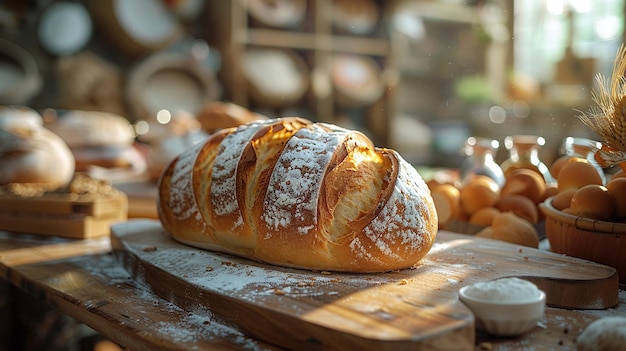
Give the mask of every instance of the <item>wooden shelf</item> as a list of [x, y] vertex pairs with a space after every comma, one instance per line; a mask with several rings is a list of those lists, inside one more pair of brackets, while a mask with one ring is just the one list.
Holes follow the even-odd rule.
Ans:
[[[224, 99], [252, 109], [273, 110], [278, 114], [282, 112], [269, 104], [265, 106], [251, 98], [251, 89], [240, 63], [248, 48], [254, 47], [282, 49], [292, 51], [303, 57], [308, 65], [309, 71], [307, 77], [310, 81], [308, 92], [295, 106], [286, 106], [286, 109], [304, 110], [310, 112], [314, 120], [340, 124], [339, 115], [355, 117], [362, 124], [354, 126], [369, 134], [378, 146], [387, 146], [390, 121], [394, 113], [393, 95], [395, 86], [395, 75], [390, 73], [396, 72], [393, 43], [386, 31], [385, 22], [394, 2], [379, 0], [373, 0], [379, 10], [377, 27], [368, 35], [352, 34], [336, 29], [332, 19], [334, 0], [307, 0], [306, 17], [299, 28], [270, 28], [252, 20], [247, 8], [247, 1], [231, 1], [211, 0], [208, 4], [210, 26], [212, 33], [208, 33], [209, 43], [222, 52], [221, 80], [224, 84]], [[376, 101], [358, 106], [349, 106], [342, 102], [333, 86], [333, 78], [331, 70], [334, 57], [340, 54], [349, 54], [374, 59], [380, 68], [380, 83], [383, 93]]]
[[279, 47], [306, 50], [317, 50], [378, 56], [384, 57], [389, 55], [391, 50], [391, 45], [389, 40], [365, 37], [358, 37], [343, 35], [335, 35], [312, 33], [286, 32], [286, 31], [270, 29], [249, 29], [245, 31], [238, 32], [239, 37], [236, 41], [248, 45]]

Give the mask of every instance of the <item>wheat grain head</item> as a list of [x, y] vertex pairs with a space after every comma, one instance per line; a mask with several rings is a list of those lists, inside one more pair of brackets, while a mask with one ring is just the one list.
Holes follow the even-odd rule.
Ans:
[[599, 152], [603, 162], [607, 166], [617, 164], [626, 160], [626, 48], [623, 43], [619, 49], [614, 60], [613, 68], [610, 80], [601, 74], [596, 74], [597, 91], [592, 93], [592, 99], [595, 104], [588, 113], [583, 113], [578, 116], [583, 123], [603, 138], [603, 148]]

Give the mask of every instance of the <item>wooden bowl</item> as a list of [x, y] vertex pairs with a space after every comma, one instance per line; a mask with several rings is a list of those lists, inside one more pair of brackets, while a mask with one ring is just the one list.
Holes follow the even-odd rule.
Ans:
[[539, 206], [546, 216], [546, 233], [552, 251], [614, 267], [620, 275], [619, 280], [622, 285], [626, 283], [626, 240], [626, 224], [600, 221], [568, 214], [555, 209], [552, 205], [553, 196]]

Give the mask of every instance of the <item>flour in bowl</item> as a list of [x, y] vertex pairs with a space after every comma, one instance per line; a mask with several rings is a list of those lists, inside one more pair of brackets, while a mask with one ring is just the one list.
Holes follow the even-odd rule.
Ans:
[[515, 303], [530, 302], [538, 299], [541, 293], [535, 284], [525, 280], [517, 278], [503, 278], [495, 280], [480, 282], [474, 284], [467, 289], [466, 295], [471, 298], [492, 302]]

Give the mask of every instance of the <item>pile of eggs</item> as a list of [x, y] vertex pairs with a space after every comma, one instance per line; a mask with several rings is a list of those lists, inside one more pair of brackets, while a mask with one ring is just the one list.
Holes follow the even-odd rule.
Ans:
[[573, 156], [562, 156], [554, 161], [549, 168], [551, 175], [557, 182], [548, 184], [539, 173], [529, 169], [519, 168], [508, 173], [505, 181], [501, 186], [494, 180], [486, 176], [476, 175], [463, 183], [432, 180], [428, 182], [438, 215], [440, 228], [444, 229], [452, 222], [460, 222], [481, 228], [475, 235], [500, 240], [531, 247], [538, 247], [539, 237], [537, 226], [545, 217], [539, 205], [551, 197], [552, 204], [556, 209], [573, 215], [605, 221], [626, 223], [626, 173], [621, 170], [615, 173], [606, 182], [597, 168], [585, 159]]

